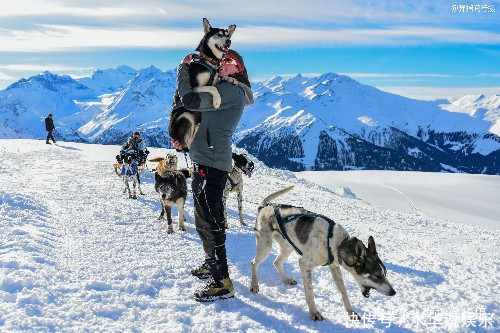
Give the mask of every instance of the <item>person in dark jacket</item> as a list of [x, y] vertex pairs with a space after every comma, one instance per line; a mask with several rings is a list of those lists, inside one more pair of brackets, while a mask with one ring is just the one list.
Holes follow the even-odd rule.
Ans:
[[[234, 296], [234, 288], [229, 276], [225, 244], [226, 234], [224, 216], [223, 193], [228, 175], [232, 167], [232, 158], [231, 137], [236, 128], [241, 117], [246, 102], [245, 89], [236, 82], [224, 81], [220, 82], [216, 86], [221, 97], [221, 104], [218, 109], [214, 109], [211, 93], [194, 93], [190, 82], [189, 67], [189, 59], [187, 56], [179, 66], [177, 84], [179, 94], [183, 107], [191, 111], [201, 112], [201, 123], [189, 151], [190, 157], [194, 165], [192, 177], [192, 185], [195, 213], [195, 226], [200, 237], [205, 254], [205, 262], [199, 267], [192, 270], [191, 274], [202, 279], [212, 277], [205, 287], [195, 293], [195, 301], [212, 301], [222, 298], [229, 298]], [[171, 140], [174, 147], [179, 144], [176, 140]]]
[[117, 155], [117, 161], [121, 164], [127, 152], [134, 152], [137, 156], [139, 165], [146, 163], [146, 160], [149, 153], [146, 144], [144, 140], [143, 141], [139, 132], [134, 132], [133, 134], [122, 147], [120, 151], [120, 155]]
[[48, 132], [46, 140], [46, 144], [50, 144], [49, 139], [50, 139], [54, 142], [52, 143], [56, 143], [56, 141], [53, 136], [52, 132], [55, 128], [53, 120], [53, 116], [52, 114], [48, 114], [48, 115], [45, 119], [45, 123], [46, 131]]

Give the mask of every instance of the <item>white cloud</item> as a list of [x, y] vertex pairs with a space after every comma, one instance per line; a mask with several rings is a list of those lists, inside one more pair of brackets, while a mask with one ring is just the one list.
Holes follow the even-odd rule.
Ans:
[[0, 72], [0, 80], [12, 82], [12, 80], [15, 80], [16, 78], [6, 74], [2, 72]]
[[387, 79], [393, 78], [397, 79], [402, 78], [446, 78], [461, 77], [457, 75], [443, 74], [430, 74], [408, 73], [341, 73], [342, 75], [346, 75], [353, 78], [389, 78]]
[[467, 95], [473, 94], [477, 95], [481, 94], [486, 95], [494, 95], [500, 93], [500, 86], [494, 87], [383, 87], [379, 86], [378, 89], [388, 92], [407, 97], [416, 99], [429, 100], [440, 99], [454, 97], [461, 97]]
[[95, 68], [93, 67], [79, 67], [63, 65], [55, 64], [40, 65], [26, 64], [21, 64], [1, 65], [0, 63], [0, 69], [11, 71], [18, 71], [35, 72], [50, 71], [54, 72], [67, 71], [75, 71], [80, 72], [92, 70]]
[[[317, 30], [269, 26], [246, 26], [238, 28], [233, 38], [233, 42], [240, 49], [247, 47], [292, 47], [299, 48], [317, 46], [356, 45], [402, 45], [424, 44], [437, 42], [444, 43], [500, 43], [500, 34], [486, 31], [472, 31], [461, 29], [429, 28], [425, 27], [404, 27], [385, 29], [357, 29]], [[0, 29], [0, 51], [9, 52], [44, 52], [78, 49], [144, 48], [151, 49], [180, 49], [193, 48], [202, 37], [202, 30], [198, 28], [130, 29], [83, 27], [50, 25], [45, 25], [35, 31], [11, 30], [5, 31]]]

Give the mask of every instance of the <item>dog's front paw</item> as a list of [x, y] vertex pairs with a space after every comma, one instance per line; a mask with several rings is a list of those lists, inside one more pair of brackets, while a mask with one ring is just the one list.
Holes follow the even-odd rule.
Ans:
[[179, 231], [186, 231], [186, 228], [183, 226], [179, 226]]
[[317, 312], [311, 313], [311, 319], [315, 321], [323, 321], [325, 319], [321, 314], [319, 311], [315, 311]]
[[137, 195], [134, 195], [130, 198], [134, 199], [137, 199]]
[[296, 281], [292, 279], [288, 278], [284, 280], [284, 283], [287, 285], [297, 285], [297, 281]]
[[220, 107], [221, 103], [221, 97], [219, 93], [218, 92], [214, 92], [213, 95], [213, 105], [215, 109], [218, 109]]
[[259, 286], [257, 285], [252, 285], [250, 289], [251, 292], [255, 294], [259, 292]]
[[169, 226], [167, 229], [167, 234], [170, 234], [174, 232], [173, 228]]

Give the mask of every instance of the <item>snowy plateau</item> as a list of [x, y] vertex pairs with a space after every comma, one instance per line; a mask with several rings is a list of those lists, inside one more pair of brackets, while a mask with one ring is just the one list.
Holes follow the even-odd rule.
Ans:
[[[386, 170], [456, 172], [500, 175], [500, 96], [469, 95], [456, 99], [429, 101], [415, 100], [388, 93], [360, 83], [347, 76], [326, 73], [309, 79], [300, 75], [289, 78], [275, 76], [266, 81], [252, 84], [256, 103], [246, 109], [234, 137], [234, 145], [245, 149], [270, 167], [294, 171], [317, 170]], [[135, 130], [141, 131], [151, 147], [170, 147], [167, 131], [171, 101], [176, 85], [176, 70], [161, 71], [153, 66], [138, 70], [123, 65], [115, 69], [96, 70], [92, 76], [76, 79], [47, 72], [16, 82], [0, 92], [0, 138], [41, 138], [45, 136], [43, 118], [49, 113], [53, 113], [57, 130], [56, 138], [68, 141], [107, 144], [121, 144]]]
[[[329, 171], [292, 172], [270, 168], [250, 155], [256, 163], [253, 177], [244, 179], [244, 219], [248, 226], [244, 227], [238, 223], [236, 198], [231, 195], [228, 201], [229, 227], [227, 237], [227, 248], [231, 278], [235, 286], [236, 298], [207, 303], [194, 302], [193, 293], [204, 284], [190, 275], [189, 271], [203, 260], [201, 244], [194, 227], [192, 196], [188, 196], [186, 207], [187, 230], [167, 235], [165, 223], [156, 220], [161, 207], [154, 189], [154, 175], [148, 171], [143, 174], [143, 195], [133, 201], [124, 195], [122, 181], [113, 173], [112, 162], [120, 146], [60, 141], [55, 145], [46, 145], [43, 140], [23, 139], [2, 139], [0, 145], [0, 332], [34, 331], [39, 332], [339, 332], [347, 331], [392, 332], [467, 332], [498, 331], [500, 266], [499, 257], [500, 239], [499, 218], [500, 176], [482, 175], [381, 171], [349, 171], [344, 178]], [[292, 184], [296, 187], [276, 201], [299, 206], [326, 215], [342, 225], [350, 234], [366, 242], [370, 234], [374, 237], [380, 257], [387, 269], [387, 277], [397, 292], [394, 297], [386, 297], [375, 291], [366, 300], [352, 276], [343, 271], [347, 292], [354, 309], [364, 317], [360, 323], [349, 322], [328, 267], [318, 267], [313, 274], [313, 286], [318, 309], [327, 320], [320, 322], [311, 321], [307, 310], [297, 256], [294, 252], [284, 266], [286, 273], [299, 282], [295, 287], [283, 284], [272, 263], [277, 254], [276, 247], [259, 269], [260, 293], [255, 295], [250, 292], [250, 262], [255, 254], [254, 226], [258, 202], [267, 194]], [[449, 183], [443, 176], [454, 176], [451, 185], [462, 185], [453, 194], [452, 187], [431, 187], [436, 180]], [[164, 148], [151, 148], [152, 156], [162, 156], [171, 151]], [[448, 219], [435, 216], [452, 211], [454, 201], [455, 213]], [[426, 202], [415, 194], [433, 194]], [[460, 211], [467, 212], [466, 220], [457, 219]], [[401, 199], [391, 206], [395, 193]], [[472, 224], [474, 214], [482, 218]], [[106, 93], [107, 86], [97, 86]], [[376, 186], [370, 197], [370, 186]], [[75, 84], [74, 89], [87, 89]]]

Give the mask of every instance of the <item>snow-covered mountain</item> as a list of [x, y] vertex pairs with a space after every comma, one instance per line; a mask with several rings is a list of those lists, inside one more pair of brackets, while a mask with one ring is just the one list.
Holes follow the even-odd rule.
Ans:
[[[415, 100], [388, 93], [360, 83], [346, 76], [328, 73], [309, 79], [300, 75], [286, 79], [278, 76], [254, 85], [255, 104], [246, 109], [235, 136], [235, 144], [246, 149], [270, 166], [296, 171], [307, 170], [382, 169], [462, 172], [500, 174], [500, 95], [490, 96], [471, 95], [456, 99], [432, 101]], [[60, 137], [68, 140], [112, 144], [121, 144], [134, 129], [141, 131], [151, 146], [170, 147], [167, 128], [170, 105], [175, 88], [176, 70], [169, 70], [164, 72], [152, 66], [138, 71], [126, 66], [121, 66], [116, 69], [98, 70], [90, 77], [75, 80], [67, 76], [58, 76], [47, 72], [15, 83], [0, 93], [0, 120], [5, 125], [0, 130], [0, 136], [7, 138], [39, 138], [45, 135], [42, 119], [49, 112], [53, 113]]]

